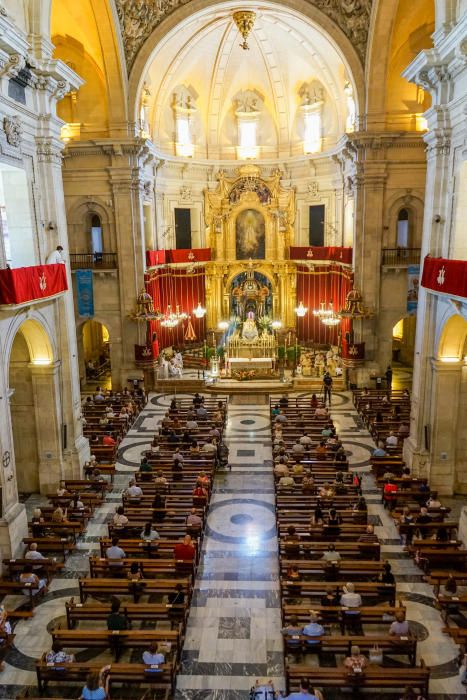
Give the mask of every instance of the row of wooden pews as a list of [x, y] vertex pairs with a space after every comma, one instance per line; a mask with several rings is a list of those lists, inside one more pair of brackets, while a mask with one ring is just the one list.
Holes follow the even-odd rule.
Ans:
[[[78, 579], [79, 595], [66, 602], [66, 626], [51, 630], [52, 643], [72, 654], [76, 650], [86, 650], [89, 659], [91, 649], [112, 659], [106, 672], [109, 689], [124, 688], [128, 684], [150, 688], [168, 699], [172, 695], [180, 662], [192, 593], [201, 549], [205, 522], [216, 464], [216, 455], [206, 454], [194, 457], [186, 454], [180, 470], [173, 471], [173, 456], [179, 445], [172, 442], [163, 452], [147, 454], [144, 467], [129, 484], [134, 488], [124, 492], [121, 501], [107, 523], [108, 535], [99, 539], [99, 552], [89, 554], [89, 574]], [[38, 686], [41, 693], [45, 692], [50, 684], [85, 682], [87, 674], [103, 667], [94, 662], [84, 663], [69, 659], [52, 664], [45, 654], [36, 664]], [[210, 416], [219, 410], [218, 400], [204, 398], [203, 403], [207, 410], [206, 429], [215, 424], [221, 435], [224, 426], [226, 403], [225, 398], [221, 403], [223, 419], [221, 425]], [[193, 401], [180, 399], [173, 403], [169, 414], [181, 418], [193, 409]], [[142, 655], [155, 647], [164, 660], [156, 664], [142, 663]], [[117, 600], [119, 614], [126, 622], [123, 628], [108, 627]], [[100, 498], [106, 496], [103, 488], [97, 492]], [[143, 538], [144, 529], [151, 534]]]
[[[279, 464], [279, 451], [275, 451], [276, 510], [279, 544], [281, 599], [287, 690], [292, 693], [299, 689], [301, 679], [306, 678], [314, 688], [347, 688], [354, 690], [403, 689], [410, 685], [428, 698], [429, 669], [422, 664], [416, 665], [417, 639], [409, 633], [405, 635], [388, 634], [390, 623], [405, 614], [405, 608], [397, 596], [396, 585], [385, 562], [380, 559], [380, 544], [367, 520], [367, 508], [361, 493], [359, 476], [351, 473], [348, 462], [335, 461], [335, 443], [340, 437], [328, 428], [333, 425], [332, 416], [326, 416], [306, 399], [282, 399], [281, 411], [285, 418], [280, 419], [287, 464], [292, 479], [287, 488], [283, 486], [283, 461]], [[367, 658], [382, 655], [386, 665], [372, 661], [358, 673], [350, 670], [351, 661], [340, 661], [352, 657], [352, 649], [357, 646]], [[341, 596], [347, 593], [360, 595], [361, 603], [356, 608], [341, 604]], [[304, 455], [294, 454], [293, 445], [303, 436], [311, 438]], [[409, 667], [387, 667], [389, 654], [408, 660]], [[325, 460], [314, 453], [316, 443], [331, 443]], [[271, 402], [272, 439], [276, 433], [277, 409]], [[319, 666], [309, 664], [309, 655], [318, 655]], [[297, 476], [293, 471], [297, 463], [304, 467]]]

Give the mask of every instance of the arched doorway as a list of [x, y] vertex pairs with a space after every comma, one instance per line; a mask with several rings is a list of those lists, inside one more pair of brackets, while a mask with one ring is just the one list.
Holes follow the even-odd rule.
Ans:
[[230, 287], [230, 316], [243, 322], [248, 316], [252, 314], [254, 319], [258, 320], [266, 316], [272, 319], [273, 311], [273, 297], [272, 284], [268, 277], [260, 272], [249, 269], [236, 275], [232, 280]]
[[393, 386], [395, 389], [404, 388], [411, 389], [412, 385], [414, 358], [415, 347], [416, 317], [414, 314], [400, 319], [393, 327], [392, 332], [392, 354]]
[[18, 329], [12, 343], [10, 354], [9, 373], [10, 411], [18, 492], [25, 494], [50, 491], [51, 485], [57, 483], [60, 477], [61, 466], [62, 424], [59, 394], [59, 368], [54, 362], [52, 345], [44, 327], [36, 320], [27, 320]]
[[110, 335], [107, 327], [101, 322], [94, 320], [87, 320], [82, 327], [82, 358], [84, 365], [86, 383], [92, 388], [98, 385], [104, 388], [112, 389], [111, 373], [110, 350]]

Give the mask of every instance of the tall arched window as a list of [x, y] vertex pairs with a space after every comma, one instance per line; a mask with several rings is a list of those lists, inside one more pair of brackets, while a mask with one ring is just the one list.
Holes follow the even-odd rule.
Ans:
[[410, 221], [410, 213], [406, 208], [402, 208], [398, 213], [397, 224], [397, 229], [396, 233], [397, 241], [396, 240], [397, 247], [402, 247], [406, 248], [409, 247]]
[[102, 228], [101, 219], [97, 214], [93, 214], [91, 218], [91, 246], [92, 252], [96, 258], [96, 256], [102, 256], [103, 250]]

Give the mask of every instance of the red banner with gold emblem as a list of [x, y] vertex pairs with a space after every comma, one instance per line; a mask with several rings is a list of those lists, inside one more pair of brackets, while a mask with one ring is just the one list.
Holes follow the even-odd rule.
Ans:
[[161, 264], [178, 263], [189, 263], [206, 262], [211, 260], [211, 248], [203, 248], [201, 249], [181, 249], [159, 250], [150, 250], [146, 251], [146, 263], [147, 267], [154, 267]]
[[66, 266], [60, 263], [54, 264], [0, 270], [0, 305], [13, 305], [35, 300], [47, 299], [68, 290], [66, 271]]
[[427, 256], [424, 261], [421, 285], [425, 288], [442, 293], [463, 297], [467, 297], [467, 261], [446, 259], [442, 258], [434, 258]]
[[350, 247], [340, 247], [336, 246], [326, 247], [312, 246], [304, 247], [290, 246], [290, 260], [297, 260], [322, 261], [330, 261], [339, 262], [343, 264], [352, 264], [352, 255], [353, 249]]

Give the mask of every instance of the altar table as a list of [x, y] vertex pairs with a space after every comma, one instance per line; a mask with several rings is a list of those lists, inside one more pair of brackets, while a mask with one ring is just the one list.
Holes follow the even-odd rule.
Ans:
[[257, 358], [242, 358], [237, 357], [235, 358], [229, 358], [226, 360], [228, 369], [232, 371], [239, 370], [256, 370], [271, 369], [273, 368], [274, 358], [267, 357]]

